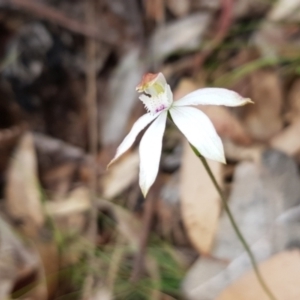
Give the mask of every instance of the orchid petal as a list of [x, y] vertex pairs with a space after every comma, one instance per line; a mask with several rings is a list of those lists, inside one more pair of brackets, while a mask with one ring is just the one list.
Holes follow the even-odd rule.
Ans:
[[199, 153], [207, 158], [224, 163], [225, 163], [225, 159], [222, 141], [216, 132], [214, 127], [212, 123], [208, 117], [201, 111], [195, 108], [189, 107], [171, 107], [170, 112], [171, 116], [174, 122], [190, 143], [197, 149]]
[[240, 106], [244, 105], [248, 103], [254, 103], [248, 98], [244, 98], [240, 95], [234, 91], [222, 88], [203, 88], [190, 93], [179, 100], [174, 102], [172, 106], [176, 106], [201, 105], [215, 105], [236, 106]]
[[154, 182], [158, 172], [162, 148], [162, 142], [163, 134], [165, 130], [167, 114], [167, 111], [163, 111], [155, 121], [151, 125], [147, 130], [144, 135], [140, 143], [139, 154], [140, 152], [140, 168], [139, 183], [144, 196], [145, 198], [150, 188]]
[[159, 115], [159, 113], [157, 114], [152, 115], [150, 114], [146, 114], [140, 117], [134, 124], [131, 130], [128, 135], [127, 135], [119, 146], [116, 152], [115, 156], [108, 165], [107, 168], [114, 162], [131, 147], [135, 140], [138, 134], [150, 123]]

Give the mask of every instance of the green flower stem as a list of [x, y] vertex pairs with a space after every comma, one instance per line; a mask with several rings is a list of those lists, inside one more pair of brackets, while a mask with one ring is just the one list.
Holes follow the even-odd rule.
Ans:
[[200, 159], [204, 166], [218, 193], [221, 198], [224, 208], [227, 214], [234, 229], [234, 230], [245, 249], [250, 259], [254, 271], [258, 281], [265, 292], [271, 300], [276, 300], [276, 298], [268, 287], [263, 278], [258, 268], [257, 263], [253, 254], [248, 244], [242, 234], [234, 218], [229, 206], [221, 189], [210, 168], [205, 158], [191, 145], [192, 150], [193, 150], [196, 155]]

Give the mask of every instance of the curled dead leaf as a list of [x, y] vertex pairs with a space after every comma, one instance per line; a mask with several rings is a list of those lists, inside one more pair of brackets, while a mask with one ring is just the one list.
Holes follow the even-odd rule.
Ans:
[[38, 232], [44, 223], [44, 215], [41, 201], [40, 186], [37, 175], [37, 164], [32, 133], [28, 132], [21, 138], [10, 164], [7, 174], [7, 184], [5, 190], [5, 203], [8, 214], [14, 220], [21, 225], [22, 230], [28, 235], [33, 237], [38, 235]]

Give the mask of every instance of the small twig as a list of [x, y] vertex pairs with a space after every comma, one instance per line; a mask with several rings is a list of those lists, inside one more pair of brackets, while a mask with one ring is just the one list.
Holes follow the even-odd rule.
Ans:
[[194, 71], [196, 71], [202, 66], [205, 61], [211, 54], [221, 43], [227, 35], [228, 32], [232, 23], [232, 19], [233, 13], [232, 15], [233, 5], [233, 0], [221, 0], [221, 4], [222, 8], [218, 26], [217, 31], [213, 39], [208, 43], [206, 48], [201, 52], [196, 54], [194, 60]]
[[222, 8], [222, 12], [218, 27], [218, 30], [216, 35], [214, 39], [214, 43], [217, 44], [218, 44], [224, 40], [224, 39], [227, 35], [233, 20], [233, 0], [222, 0], [221, 2]]
[[[94, 39], [88, 39], [86, 45], [87, 67], [86, 90], [86, 99], [89, 121], [88, 127], [89, 147], [89, 151], [95, 162], [97, 160], [98, 148], [98, 127], [97, 104], [97, 76], [95, 66], [97, 44]], [[92, 247], [88, 261], [88, 263], [91, 268], [94, 264], [97, 235], [97, 217], [98, 215], [96, 194], [97, 192], [97, 173], [96, 164], [92, 163], [90, 165], [91, 169], [90, 192], [90, 198], [91, 204], [90, 217], [89, 238], [92, 243]], [[83, 290], [82, 299], [86, 299], [91, 295], [94, 282], [94, 277], [91, 272], [86, 279], [85, 285]], [[94, 25], [95, 19], [95, 12], [94, 1], [91, 0], [86, 2], [86, 19]]]
[[193, 73], [197, 72], [206, 60], [221, 43], [227, 35], [229, 30], [232, 23], [233, 17], [232, 10], [233, 12], [233, 0], [221, 0], [221, 7], [222, 5], [221, 12], [219, 22], [216, 32], [213, 39], [207, 42], [201, 51], [195, 54], [184, 57], [176, 62], [174, 69], [175, 72], [181, 72], [185, 70], [193, 70]]
[[265, 282], [263, 278], [257, 265], [256, 259], [255, 258], [249, 246], [239, 228], [236, 222], [225, 197], [212, 171], [205, 158], [192, 146], [191, 145], [192, 150], [201, 161], [207, 172], [222, 201], [222, 203], [227, 214], [232, 225], [234, 230], [245, 249], [248, 255], [257, 279], [265, 293], [268, 295], [269, 299], [274, 300], [276, 300], [276, 298]]
[[12, 5], [19, 9], [22, 9], [43, 19], [56, 24], [73, 32], [79, 34], [92, 38], [99, 40], [106, 43], [111, 44], [110, 38], [105, 35], [99, 34], [99, 28], [93, 25], [84, 24], [74, 19], [68, 17], [64, 14], [54, 8], [36, 1], [30, 0], [6, 0], [7, 5]]
[[153, 217], [155, 200], [153, 196], [152, 198], [153, 193], [150, 193], [148, 197], [145, 200], [145, 209], [143, 217], [143, 229], [139, 246], [138, 252], [136, 256], [133, 264], [133, 268], [130, 280], [134, 283], [138, 281], [141, 274], [144, 268], [144, 260], [150, 231]]
[[137, 35], [137, 38], [139, 45], [145, 45], [145, 38], [146, 38], [144, 25], [143, 20], [143, 16], [139, 7], [139, 0], [127, 0], [125, 5], [128, 7], [128, 17]]

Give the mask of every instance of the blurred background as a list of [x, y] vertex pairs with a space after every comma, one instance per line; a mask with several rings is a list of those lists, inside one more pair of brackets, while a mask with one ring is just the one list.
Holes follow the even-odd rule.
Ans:
[[255, 104], [237, 108], [199, 106], [209, 117], [224, 142], [227, 165], [209, 161], [214, 174], [225, 193], [237, 222], [256, 256], [262, 274], [277, 300], [300, 300], [300, 176], [300, 0], [28, 0], [0, 0], [0, 299], [26, 299], [30, 300], [65, 299], [105, 300], [114, 299], [263, 300], [268, 300], [253, 274], [249, 260], [223, 211], [219, 197], [204, 169], [181, 134], [170, 121], [166, 126], [159, 175], [146, 200], [142, 196], [138, 183], [139, 162], [138, 147], [140, 136], [132, 148], [107, 171], [106, 166], [114, 155], [117, 147], [136, 120], [145, 112], [135, 88], [145, 72], [163, 72], [177, 99], [192, 91], [206, 86], [229, 88], [253, 100]]

